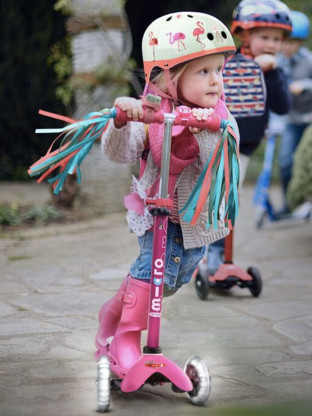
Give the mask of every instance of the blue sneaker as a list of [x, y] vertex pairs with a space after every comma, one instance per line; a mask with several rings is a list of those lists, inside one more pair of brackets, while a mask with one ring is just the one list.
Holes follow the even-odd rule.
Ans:
[[205, 260], [200, 263], [199, 268], [200, 271], [202, 275], [214, 275], [215, 273], [218, 269], [221, 264], [223, 264], [224, 260], [224, 238], [213, 243], [208, 246], [205, 255]]

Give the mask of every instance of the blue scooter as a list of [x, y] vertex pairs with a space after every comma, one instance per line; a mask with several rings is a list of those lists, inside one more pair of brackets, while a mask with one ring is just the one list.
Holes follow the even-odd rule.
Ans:
[[312, 204], [309, 202], [304, 203], [291, 213], [287, 214], [279, 214], [274, 208], [269, 198], [269, 190], [271, 183], [272, 172], [277, 138], [283, 131], [285, 123], [283, 116], [278, 116], [274, 114], [270, 114], [269, 128], [267, 134], [267, 139], [264, 156], [263, 167], [256, 184], [253, 197], [253, 202], [255, 206], [255, 227], [261, 230], [267, 218], [270, 222], [294, 220], [308, 221], [311, 216]]

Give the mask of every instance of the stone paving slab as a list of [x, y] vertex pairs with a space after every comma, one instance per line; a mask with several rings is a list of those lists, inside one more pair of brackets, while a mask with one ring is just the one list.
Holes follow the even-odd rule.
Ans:
[[[206, 301], [198, 300], [193, 281], [174, 296], [164, 300], [161, 338], [164, 354], [182, 366], [191, 355], [198, 354], [207, 363], [212, 377], [212, 392], [206, 407], [200, 408], [190, 405], [184, 394], [174, 394], [168, 385], [161, 387], [144, 386], [143, 390], [128, 394], [112, 392], [111, 413], [119, 416], [144, 415], [230, 415], [257, 414], [257, 409], [263, 409], [261, 416], [274, 411], [285, 416], [298, 416], [291, 410], [297, 406], [303, 416], [312, 415], [310, 399], [312, 388], [312, 224], [266, 224], [263, 230], [256, 230], [253, 225], [252, 188], [246, 188], [235, 233], [234, 261], [244, 268], [254, 265], [260, 270], [263, 281], [263, 292], [259, 298], [253, 298], [247, 289], [234, 288], [229, 291], [211, 291]], [[43, 227], [2, 234], [0, 240], [0, 416], [86, 416], [95, 414], [96, 402], [94, 348], [93, 341], [97, 328], [97, 315], [100, 307], [118, 288], [138, 250], [135, 236], [127, 232], [124, 213], [117, 213], [84, 222]], [[285, 401], [294, 405], [283, 407]]]

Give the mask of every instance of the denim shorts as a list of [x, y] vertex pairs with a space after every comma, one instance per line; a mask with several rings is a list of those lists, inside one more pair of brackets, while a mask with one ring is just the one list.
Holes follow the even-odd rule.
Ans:
[[[182, 231], [180, 225], [168, 221], [167, 245], [166, 252], [165, 274], [164, 285], [167, 290], [171, 291], [179, 289], [183, 285], [188, 283], [191, 279], [192, 275], [198, 264], [203, 257], [205, 252], [205, 246], [186, 250], [183, 245]], [[130, 270], [131, 276], [138, 279], [150, 280], [151, 272], [153, 237], [153, 231], [148, 231], [142, 236], [138, 238], [140, 249], [140, 253], [136, 260], [132, 263]]]

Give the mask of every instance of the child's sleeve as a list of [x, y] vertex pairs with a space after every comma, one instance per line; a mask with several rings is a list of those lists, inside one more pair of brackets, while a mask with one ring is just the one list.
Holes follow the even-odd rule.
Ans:
[[107, 128], [103, 134], [101, 139], [102, 145], [102, 149], [105, 155], [111, 160], [118, 163], [127, 163], [134, 164], [141, 156], [144, 149], [145, 133], [144, 124], [136, 122], [128, 122], [124, 127], [117, 129], [114, 125], [114, 121], [110, 120]]
[[267, 107], [272, 111], [280, 115], [286, 114], [290, 110], [291, 98], [290, 94], [288, 90], [288, 86], [285, 74], [281, 68], [277, 68], [270, 71], [268, 71], [264, 74], [267, 91]]

